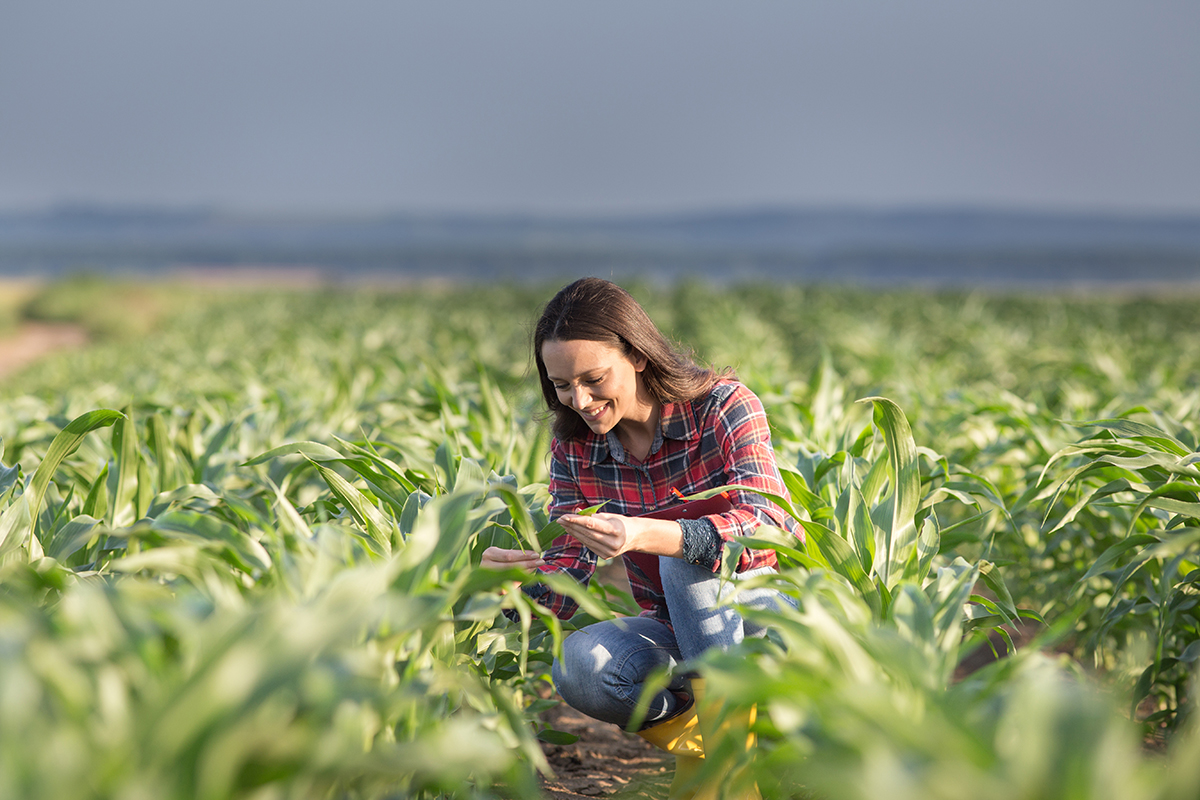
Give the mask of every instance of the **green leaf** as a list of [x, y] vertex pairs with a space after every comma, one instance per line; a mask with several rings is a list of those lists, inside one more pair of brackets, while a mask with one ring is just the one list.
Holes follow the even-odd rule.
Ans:
[[46, 547], [46, 555], [59, 561], [64, 561], [81, 548], [96, 534], [92, 533], [100, 520], [86, 515], [80, 515], [72, 519], [56, 531]]
[[541, 553], [543, 549], [539, 540], [539, 535], [528, 508], [522, 497], [513, 486], [499, 481], [495, 481], [490, 484], [490, 491], [499, 496], [505, 503], [512, 521], [512, 526], [522, 542], [532, 550]]
[[1139, 534], [1129, 537], [1108, 548], [1076, 583], [1072, 590], [1072, 594], [1077, 592], [1092, 578], [1106, 571], [1116, 563], [1122, 556], [1131, 551], [1160, 542], [1157, 537], [1146, 534]]
[[19, 476], [20, 468], [19, 463], [11, 467], [7, 467], [0, 463], [0, 496], [7, 492], [16, 485]]
[[577, 735], [557, 730], [545, 729], [537, 733], [537, 738], [541, 741], [556, 745], [568, 745], [576, 743], [581, 738]]
[[1114, 432], [1120, 436], [1137, 439], [1154, 445], [1164, 451], [1183, 457], [1190, 455], [1191, 450], [1177, 439], [1159, 428], [1132, 420], [1131, 419], [1103, 419], [1071, 423], [1075, 427], [1097, 427]]
[[83, 505], [82, 514], [98, 518], [104, 518], [107, 514], [108, 505], [107, 484], [107, 478], [109, 471], [109, 464], [106, 462], [98, 475], [91, 485]]
[[[221, 503], [221, 497], [205, 484], [186, 484], [171, 491], [161, 493], [154, 498], [147, 513], [149, 517], [157, 517], [166, 511], [174, 507], [190, 507], [194, 510], [202, 510], [206, 511]], [[191, 503], [197, 499], [201, 503]]]
[[876, 614], [881, 613], [882, 607], [878, 589], [865, 572], [857, 556], [847, 542], [832, 531], [819, 523], [810, 522], [805, 523], [806, 541], [806, 551], [826, 568], [849, 580]]
[[226, 522], [212, 515], [188, 511], [168, 511], [151, 522], [151, 530], [185, 534], [195, 538], [190, 540], [200, 544], [210, 543], [223, 545], [219, 550], [229, 563], [248, 572], [255, 570], [269, 571], [272, 563], [270, 556], [260, 543]]
[[375, 466], [386, 477], [400, 485], [409, 494], [417, 489], [416, 485], [407, 478], [399, 465], [379, 454], [370, 441], [366, 441], [366, 446], [362, 446], [334, 437], [336, 441], [350, 452], [359, 456]]
[[954, 653], [953, 663], [957, 661], [957, 649], [961, 641], [961, 633], [963, 621], [963, 609], [970, 597], [975, 583], [979, 576], [978, 568], [968, 564], [963, 558], [957, 558], [949, 566], [938, 568], [936, 579], [927, 590], [935, 605], [934, 620], [940, 646], [945, 651]]
[[378, 552], [385, 555], [390, 553], [391, 547], [390, 525], [379, 510], [356, 488], [335, 471], [317, 462], [312, 462], [332, 492], [347, 508], [355, 520], [378, 546]]
[[940, 552], [941, 538], [935, 518], [931, 516], [924, 520], [919, 538], [910, 563], [915, 564], [911, 570], [907, 569], [904, 577], [922, 583], [928, 574], [934, 557]]
[[0, 513], [0, 563], [8, 553], [17, 551], [25, 543], [31, 524], [29, 509], [29, 494], [23, 494]]
[[980, 561], [978, 565], [980, 577], [996, 598], [995, 603], [1007, 618], [1007, 622], [1011, 624], [1017, 621], [1018, 613], [1015, 603], [996, 565], [988, 561]]
[[179, 474], [176, 451], [172, 444], [166, 422], [161, 413], [153, 413], [147, 421], [147, 441], [158, 469], [158, 484], [159, 492], [167, 492], [176, 488], [179, 484]]
[[898, 578], [909, 557], [909, 550], [916, 545], [918, 533], [915, 526], [915, 515], [920, 504], [920, 478], [917, 461], [917, 450], [908, 422], [901, 409], [892, 401], [882, 397], [870, 397], [857, 401], [861, 403], [872, 402], [874, 408], [873, 419], [876, 426], [883, 432], [889, 452], [889, 476], [892, 482], [891, 498], [892, 502], [890, 528], [884, 530], [884, 552], [877, 552], [877, 557], [883, 561], [878, 571], [885, 585], [891, 586]]
[[261, 464], [273, 459], [293, 455], [301, 455], [314, 462], [341, 461], [346, 458], [343, 454], [326, 445], [309, 441], [300, 441], [279, 446], [257, 456], [241, 464], [247, 467]]
[[781, 469], [780, 473], [785, 486], [794, 502], [798, 503], [800, 507], [807, 511], [811, 518], [819, 521], [830, 516], [831, 512], [827, 503], [821, 497], [810, 490], [801, 474], [793, 470]]
[[113, 431], [113, 448], [115, 456], [115, 486], [112, 491], [112, 499], [107, 515], [106, 521], [110, 527], [121, 527], [131, 524], [137, 519], [134, 499], [137, 488], [137, 480], [140, 457], [136, 427], [131, 416], [133, 407], [127, 407], [122, 418], [116, 421]]
[[1187, 663], [1193, 663], [1200, 660], [1200, 639], [1188, 645], [1181, 654], [1177, 657], [1179, 661]]
[[1147, 507], [1159, 509], [1193, 519], [1200, 520], [1200, 502], [1182, 500], [1167, 495], [1181, 495], [1196, 497], [1200, 490], [1200, 486], [1194, 483], [1172, 481], [1156, 487], [1140, 502], [1131, 516], [1129, 526], [1130, 533], [1142, 512]]
[[[537, 535], [537, 545], [539, 552], [544, 552], [557, 539], [566, 534], [565, 529], [556, 521], [552, 521], [542, 528]], [[571, 512], [580, 515], [588, 516], [596, 513], [608, 504], [608, 500], [584, 509]]]
[[28, 495], [28, 510], [35, 537], [37, 520], [47, 490], [52, 479], [62, 462], [76, 450], [87, 435], [100, 428], [110, 426], [119, 420], [125, 419], [125, 415], [118, 411], [109, 409], [101, 409], [87, 412], [74, 419], [56, 435], [33, 476]]
[[458, 459], [455, 453], [452, 451], [449, 439], [445, 439], [438, 447], [435, 453], [435, 464], [440, 467], [446, 477], [446, 481], [444, 488], [448, 490], [455, 486], [457, 482], [457, 471]]
[[403, 537], [407, 537], [414, 529], [423, 503], [427, 501], [430, 497], [419, 490], [414, 490], [406, 499], [399, 521], [399, 527]]

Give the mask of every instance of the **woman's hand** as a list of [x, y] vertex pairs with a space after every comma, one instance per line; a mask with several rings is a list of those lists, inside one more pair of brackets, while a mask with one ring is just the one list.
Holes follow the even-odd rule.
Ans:
[[565, 531], [598, 556], [602, 558], [613, 558], [633, 549], [629, 529], [637, 527], [633, 519], [620, 515], [604, 513], [598, 513], [591, 515], [566, 514], [557, 520]]
[[532, 570], [545, 563], [539, 554], [533, 551], [509, 549], [490, 547], [483, 552], [481, 566], [488, 569], [503, 570], [514, 567], [526, 570]]
[[605, 513], [597, 513], [592, 515], [566, 514], [557, 520], [570, 535], [601, 558], [614, 558], [626, 552], [640, 552], [678, 557], [682, 557], [682, 530], [676, 521], [656, 520]]

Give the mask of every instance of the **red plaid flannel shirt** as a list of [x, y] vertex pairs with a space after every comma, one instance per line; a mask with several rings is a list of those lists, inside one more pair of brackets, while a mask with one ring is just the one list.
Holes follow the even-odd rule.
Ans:
[[[672, 488], [686, 495], [728, 484], [749, 486], [787, 497], [776, 463], [765, 412], [758, 397], [740, 382], [723, 380], [705, 397], [689, 403], [667, 403], [662, 406], [660, 432], [647, 459], [640, 465], [625, 453], [614, 432], [605, 437], [589, 432], [584, 438], [552, 444], [550, 515], [551, 519], [608, 500], [602, 511], [633, 516], [676, 502]], [[731, 537], [751, 534], [761, 523], [779, 527], [803, 537], [802, 529], [783, 511], [757, 494], [731, 491], [732, 511], [704, 518], [712, 522], [724, 542]], [[565, 573], [586, 586], [595, 570], [598, 557], [573, 538], [564, 534], [545, 551], [542, 572]], [[624, 560], [634, 598], [646, 615], [670, 622], [661, 583], [626, 556]], [[564, 620], [574, 614], [578, 604], [539, 585], [526, 587], [526, 592]], [[776, 565], [773, 550], [748, 550], [742, 552], [737, 572]]]

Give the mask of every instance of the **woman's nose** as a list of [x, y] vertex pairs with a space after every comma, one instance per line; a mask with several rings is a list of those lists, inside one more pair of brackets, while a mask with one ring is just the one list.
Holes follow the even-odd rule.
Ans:
[[571, 399], [572, 407], [577, 410], [581, 410], [586, 407], [588, 400], [586, 393], [582, 387], [577, 387], [572, 390]]

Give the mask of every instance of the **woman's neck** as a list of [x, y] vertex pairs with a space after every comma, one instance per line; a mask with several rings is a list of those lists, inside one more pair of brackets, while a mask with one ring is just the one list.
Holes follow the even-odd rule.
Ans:
[[626, 417], [619, 422], [616, 427], [617, 436], [628, 453], [639, 461], [643, 461], [649, 456], [651, 448], [656, 437], [661, 417], [661, 404], [657, 401], [651, 401], [644, 413]]

